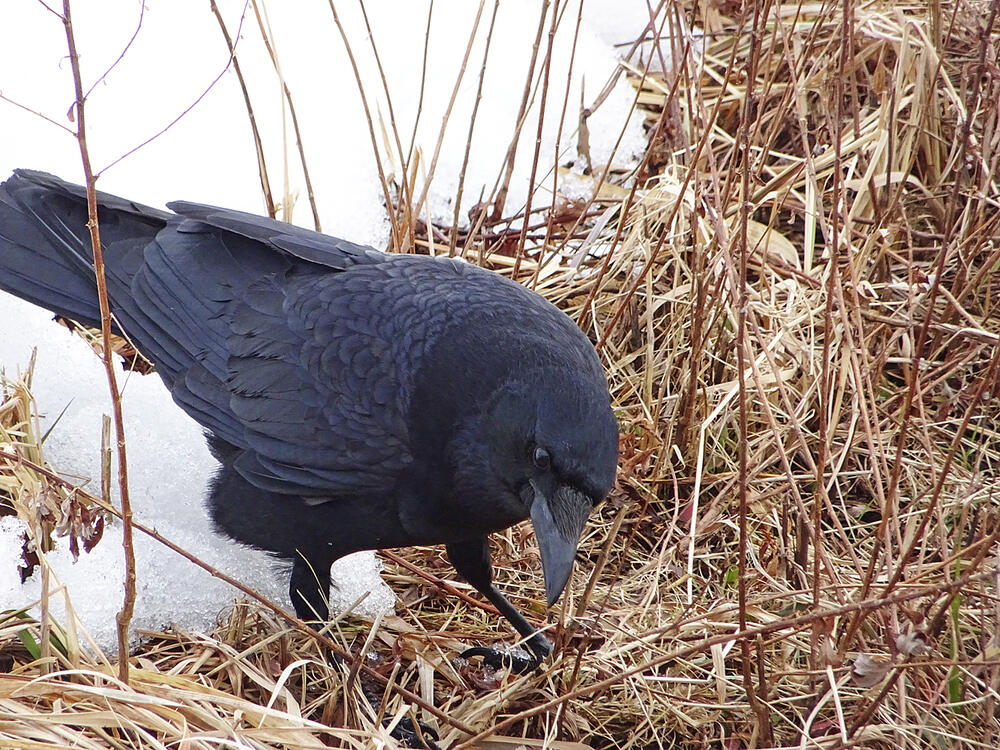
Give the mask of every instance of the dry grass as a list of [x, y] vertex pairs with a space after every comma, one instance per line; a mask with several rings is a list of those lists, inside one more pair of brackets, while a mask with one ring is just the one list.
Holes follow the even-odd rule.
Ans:
[[[682, 50], [678, 76], [634, 78], [654, 136], [634, 188], [575, 212], [589, 216], [578, 228], [547, 223], [547, 273], [536, 274], [541, 239], [508, 256], [510, 233], [482, 223], [470, 240], [497, 270], [516, 274], [576, 317], [601, 347], [623, 430], [619, 485], [585, 532], [576, 581], [553, 619], [557, 655], [539, 675], [498, 677], [452, 661], [463, 645], [511, 638], [498, 618], [442, 589], [452, 574], [441, 549], [412, 548], [387, 559], [388, 579], [401, 598], [397, 613], [373, 627], [348, 620], [335, 632], [346, 650], [370, 652], [375, 670], [478, 733], [583, 741], [596, 747], [996, 747], [1000, 740], [1000, 556], [998, 322], [1000, 105], [996, 2], [759, 6], [760, 17], [737, 18], [734, 5], [667, 6], [671, 26], [692, 15], [704, 32], [701, 51]], [[0, 619], [0, 649], [11, 673], [0, 681], [0, 747], [219, 747], [369, 746], [391, 742], [370, 704], [397, 719], [412, 707], [369, 676], [350, 680], [346, 667], [330, 665], [312, 641], [258, 606], [240, 604], [210, 640], [184, 633], [155, 633], [135, 658], [131, 686], [118, 685], [109, 666], [69, 647], [36, 659], [20, 642], [46, 642], [33, 620]], [[514, 602], [541, 621], [541, 573], [528, 526], [497, 535], [495, 577]], [[54, 490], [43, 477], [15, 464], [13, 485], [38, 496]], [[463, 731], [419, 710], [453, 748], [469, 739]], [[10, 433], [31, 419], [13, 408], [1, 412]]]

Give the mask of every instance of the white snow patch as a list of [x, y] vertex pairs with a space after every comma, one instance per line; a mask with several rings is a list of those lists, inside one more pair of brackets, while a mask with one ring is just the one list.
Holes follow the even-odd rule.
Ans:
[[[384, 247], [389, 231], [368, 123], [351, 64], [327, 2], [268, 3], [270, 33], [294, 102], [324, 232]], [[336, 4], [367, 93], [380, 155], [391, 172], [396, 145], [390, 131], [393, 115], [406, 153], [415, 129], [414, 152], [421, 152], [418, 193], [433, 155], [480, 4], [461, 0], [439, 0], [433, 6], [425, 78], [423, 64], [429, 2], [380, 1], [366, 3], [372, 28], [369, 36], [357, 3]], [[204, 0], [146, 0], [141, 29], [123, 59], [97, 85], [87, 101], [89, 144], [94, 168], [101, 169], [164, 128], [199, 97], [225, 67], [229, 56], [215, 19]], [[99, 182], [102, 189], [154, 206], [181, 198], [261, 213], [263, 208], [254, 147], [242, 93], [231, 67], [200, 102], [162, 135], [109, 169]], [[529, 0], [505, 0], [500, 7], [491, 41], [459, 216], [465, 222], [469, 208], [495, 187], [514, 131], [541, 6]], [[541, 186], [532, 205], [547, 205], [551, 167], [575, 160], [579, 107], [591, 106], [618, 65], [614, 50], [583, 23], [570, 76], [569, 67], [577, 10], [564, 11], [555, 39], [536, 182]], [[72, 94], [62, 23], [37, 2], [19, 2], [6, 9], [0, 31], [0, 68], [4, 95], [67, 126]], [[280, 202], [286, 177], [290, 194], [297, 197], [291, 219], [304, 226], [313, 225], [290, 119], [282, 110], [281, 89], [251, 10], [242, 18], [244, 2], [219, 3], [232, 36], [241, 30], [237, 51], [259, 126], [276, 200]], [[428, 198], [433, 221], [450, 223], [493, 9], [487, 3], [452, 110]], [[11, 148], [0, 150], [0, 176], [18, 167], [46, 170], [76, 182], [83, 180], [74, 138], [23, 110], [0, 101], [0, 131]], [[74, 23], [85, 79], [94, 82], [116, 58], [135, 32], [140, 4], [132, 0], [106, 0], [99, 4], [74, 7]], [[590, 152], [595, 169], [609, 160], [620, 133], [626, 131], [613, 162], [629, 166], [645, 147], [641, 116], [628, 114], [635, 94], [621, 77], [610, 95], [588, 120]], [[541, 101], [536, 89], [521, 134], [505, 214], [514, 215], [526, 202]], [[369, 39], [376, 43], [392, 101], [391, 114]], [[547, 20], [534, 79], [539, 81], [549, 26]], [[556, 136], [565, 100], [566, 112], [557, 155]], [[641, 24], [643, 8], [629, 14], [629, 23]], [[398, 185], [403, 175], [389, 174]]]

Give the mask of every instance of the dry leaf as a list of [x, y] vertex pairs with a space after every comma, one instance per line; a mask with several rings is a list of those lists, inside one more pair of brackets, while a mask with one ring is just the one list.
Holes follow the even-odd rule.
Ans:
[[853, 684], [859, 687], [868, 688], [880, 683], [893, 665], [891, 658], [885, 655], [878, 654], [874, 655], [860, 654], [855, 661], [852, 667], [851, 677]]

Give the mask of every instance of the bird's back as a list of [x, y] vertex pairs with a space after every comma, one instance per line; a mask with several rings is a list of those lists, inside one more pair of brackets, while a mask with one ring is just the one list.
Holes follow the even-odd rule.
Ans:
[[[122, 329], [154, 364], [178, 404], [219, 439], [235, 448], [235, 469], [256, 487], [276, 493], [320, 498], [389, 491], [420, 449], [479, 398], [520, 368], [557, 365], [583, 372], [600, 385], [604, 377], [592, 348], [574, 323], [539, 296], [498, 275], [456, 260], [391, 255], [262, 217], [190, 203], [172, 203], [173, 215], [103, 194], [98, 201], [112, 309]], [[20, 171], [0, 188], [0, 287], [64, 315], [93, 323], [97, 316], [84, 191], [48, 175]], [[415, 399], [421, 400], [423, 432], [415, 448], [410, 422]]]

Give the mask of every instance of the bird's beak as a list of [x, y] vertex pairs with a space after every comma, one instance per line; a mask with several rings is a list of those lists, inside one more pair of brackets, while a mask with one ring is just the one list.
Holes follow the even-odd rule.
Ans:
[[551, 607], [557, 600], [565, 587], [570, 575], [579, 539], [593, 506], [591, 500], [585, 495], [569, 487], [561, 486], [551, 498], [544, 495], [533, 481], [534, 497], [530, 510], [530, 514], [541, 556], [545, 585], [547, 604]]

